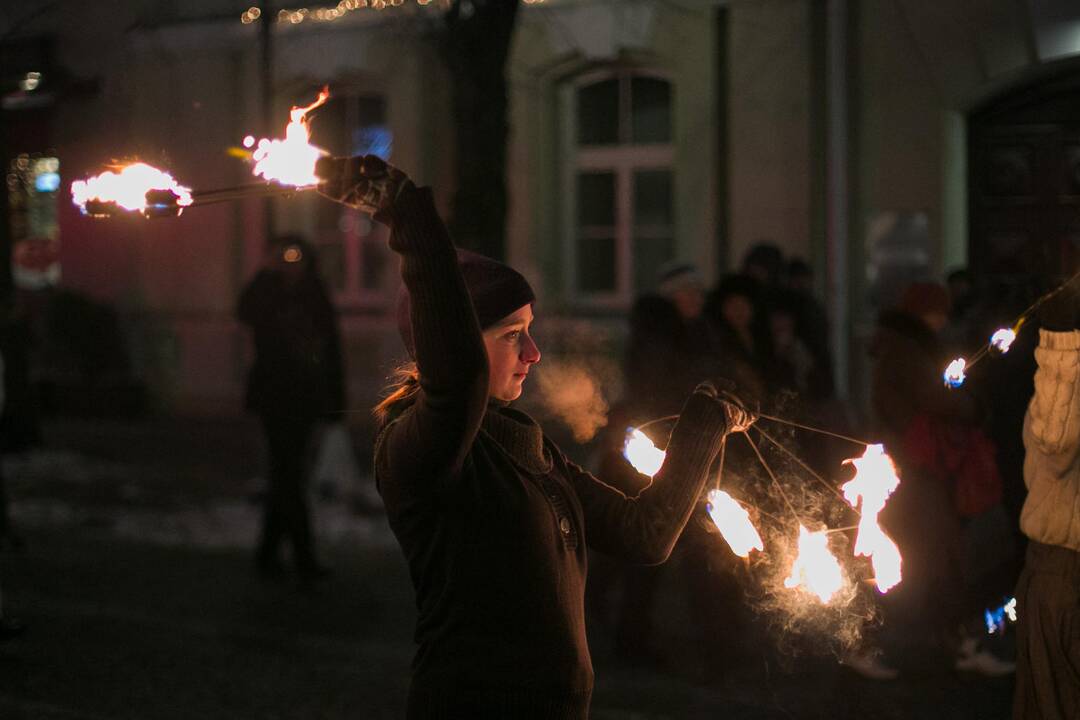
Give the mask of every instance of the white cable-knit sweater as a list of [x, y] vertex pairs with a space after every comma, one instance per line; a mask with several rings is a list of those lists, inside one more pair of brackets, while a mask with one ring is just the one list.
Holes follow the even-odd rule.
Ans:
[[1035, 353], [1038, 367], [1035, 376], [1035, 392], [1025, 416], [1023, 438], [1025, 447], [1024, 476], [1028, 491], [1021, 515], [1021, 529], [1031, 540], [1080, 551], [1080, 331], [1056, 332], [1040, 330], [1040, 341]]

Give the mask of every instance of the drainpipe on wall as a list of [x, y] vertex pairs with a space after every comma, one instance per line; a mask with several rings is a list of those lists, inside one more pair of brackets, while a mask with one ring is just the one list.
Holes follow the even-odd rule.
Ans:
[[839, 398], [848, 399], [850, 391], [850, 311], [849, 250], [848, 103], [848, 48], [848, 0], [827, 0], [826, 15], [826, 86], [827, 108], [826, 153], [826, 300], [830, 325], [830, 345], [833, 351], [836, 391]]

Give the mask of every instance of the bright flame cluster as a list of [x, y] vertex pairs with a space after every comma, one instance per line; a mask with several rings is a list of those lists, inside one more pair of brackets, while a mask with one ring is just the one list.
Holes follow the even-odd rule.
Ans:
[[828, 537], [826, 531], [810, 532], [800, 523], [798, 545], [798, 553], [789, 576], [783, 583], [788, 589], [801, 588], [817, 596], [821, 602], [827, 604], [844, 585], [843, 572], [838, 561], [828, 548]]
[[707, 510], [713, 522], [733, 552], [742, 557], [748, 557], [750, 550], [755, 549], [760, 552], [764, 550], [762, 539], [751, 521], [747, 510], [728, 494], [720, 489], [712, 489], [707, 496]]
[[893, 463], [880, 444], [868, 445], [863, 457], [844, 460], [844, 464], [852, 464], [856, 470], [856, 476], [841, 487], [844, 497], [851, 506], [861, 513], [854, 550], [855, 555], [870, 557], [878, 590], [883, 594], [901, 581], [901, 557], [898, 547], [884, 532], [878, 524], [878, 515], [884, 507], [888, 498], [899, 486], [900, 481]]
[[1003, 354], [1008, 352], [1012, 344], [1016, 338], [1016, 331], [1011, 328], [1000, 328], [994, 332], [990, 339], [990, 346], [999, 352]]
[[305, 107], [292, 107], [284, 140], [263, 138], [258, 141], [252, 155], [254, 163], [253, 174], [283, 185], [298, 187], [316, 185], [321, 181], [315, 174], [315, 162], [327, 152], [309, 144], [310, 135], [307, 114], [327, 101], [330, 95], [329, 90], [325, 87], [313, 103]]
[[638, 472], [652, 477], [660, 470], [666, 456], [665, 452], [657, 448], [646, 434], [635, 428], [628, 428], [626, 441], [623, 451], [623, 455], [627, 460]]
[[947, 367], [943, 374], [943, 379], [946, 386], [952, 388], [960, 387], [966, 379], [965, 371], [967, 362], [964, 358], [955, 358]]
[[172, 176], [163, 171], [141, 162], [120, 167], [119, 172], [107, 171], [96, 176], [72, 182], [71, 189], [73, 202], [86, 214], [86, 203], [91, 201], [110, 202], [128, 211], [138, 212], [147, 210], [146, 193], [151, 190], [169, 190], [177, 196], [177, 205], [182, 208], [192, 204], [191, 188], [180, 186]]

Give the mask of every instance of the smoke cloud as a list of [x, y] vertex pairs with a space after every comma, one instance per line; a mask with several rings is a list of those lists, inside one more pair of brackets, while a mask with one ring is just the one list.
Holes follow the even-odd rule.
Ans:
[[590, 371], [584, 364], [552, 360], [548, 360], [536, 369], [537, 381], [541, 403], [547, 412], [564, 422], [570, 428], [576, 442], [587, 442], [593, 438], [599, 429], [606, 425], [609, 405], [601, 390], [601, 386], [596, 373]]

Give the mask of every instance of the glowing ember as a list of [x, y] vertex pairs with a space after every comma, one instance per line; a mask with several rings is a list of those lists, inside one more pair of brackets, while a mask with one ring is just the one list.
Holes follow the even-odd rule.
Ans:
[[88, 202], [112, 203], [121, 208], [133, 212], [146, 212], [148, 208], [146, 193], [153, 190], [170, 191], [177, 197], [176, 205], [182, 208], [192, 204], [191, 189], [180, 185], [171, 175], [141, 162], [122, 167], [118, 172], [108, 171], [87, 179], [73, 182], [71, 188], [73, 202], [86, 214]]
[[815, 595], [824, 603], [828, 603], [844, 584], [843, 573], [839, 563], [829, 550], [827, 533], [823, 532], [812, 533], [800, 524], [798, 547], [798, 554], [792, 568], [791, 573], [784, 583], [787, 588], [801, 588]]
[[1016, 605], [1016, 597], [1008, 599], [1004, 604], [992, 610], [987, 608], [984, 612], [984, 616], [988, 634], [994, 634], [1004, 632], [1007, 626], [1006, 620], [1013, 623], [1017, 622]]
[[708, 502], [707, 509], [712, 520], [734, 553], [742, 557], [748, 557], [751, 549], [763, 551], [763, 543], [747, 512], [740, 504], [724, 491], [714, 488], [707, 495]]
[[309, 144], [310, 132], [306, 115], [327, 101], [330, 95], [328, 89], [324, 88], [313, 103], [305, 107], [294, 107], [289, 115], [291, 119], [286, 128], [284, 140], [263, 138], [259, 140], [252, 156], [254, 163], [253, 174], [283, 185], [299, 187], [318, 184], [320, 180], [315, 174], [314, 170], [316, 161], [328, 152]]
[[656, 447], [650, 439], [642, 432], [635, 428], [628, 428], [626, 443], [623, 450], [623, 455], [638, 472], [652, 477], [658, 472], [664, 461], [666, 453]]
[[855, 554], [870, 557], [874, 569], [876, 582], [879, 591], [885, 593], [901, 581], [901, 557], [898, 547], [884, 532], [878, 524], [878, 515], [883, 508], [889, 496], [896, 490], [900, 481], [891, 459], [880, 444], [868, 445], [863, 457], [844, 460], [845, 464], [853, 464], [856, 470], [856, 476], [840, 488], [846, 500], [861, 513], [854, 550]]
[[961, 386], [966, 378], [965, 374], [966, 362], [965, 358], [957, 358], [950, 363], [946, 369], [943, 376], [945, 385], [951, 388], [957, 388]]
[[990, 339], [990, 346], [1001, 353], [1007, 353], [1016, 338], [1016, 332], [1010, 328], [1001, 328], [994, 332]]

